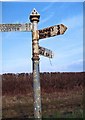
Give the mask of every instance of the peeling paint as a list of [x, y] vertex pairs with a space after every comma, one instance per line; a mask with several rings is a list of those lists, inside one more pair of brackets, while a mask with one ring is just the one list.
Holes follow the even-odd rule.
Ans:
[[46, 48], [40, 47], [39, 45], [39, 54], [49, 58], [53, 58], [54, 55], [52, 51]]
[[65, 25], [61, 24], [60, 25], [50, 26], [52, 27], [45, 28], [41, 30], [38, 30], [39, 38], [40, 39], [42, 39], [55, 36], [58, 35], [64, 34], [65, 30], [66, 32], [67, 27]]
[[33, 41], [34, 40], [38, 40], [39, 38], [38, 30], [36, 30], [32, 32]]

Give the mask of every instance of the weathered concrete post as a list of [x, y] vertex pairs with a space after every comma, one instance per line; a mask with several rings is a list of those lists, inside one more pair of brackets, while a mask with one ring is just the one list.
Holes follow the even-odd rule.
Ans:
[[30, 15], [30, 20], [32, 23], [32, 55], [33, 69], [33, 80], [34, 94], [34, 117], [37, 118], [41, 118], [42, 117], [41, 112], [41, 97], [40, 82], [39, 67], [39, 42], [38, 44], [39, 38], [37, 30], [39, 20], [40, 16], [40, 14], [35, 10], [37, 9], [33, 9], [33, 10]]

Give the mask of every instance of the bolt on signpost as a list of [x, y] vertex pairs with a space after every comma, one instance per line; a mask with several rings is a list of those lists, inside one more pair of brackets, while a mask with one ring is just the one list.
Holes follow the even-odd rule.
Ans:
[[30, 32], [31, 30], [32, 34], [32, 54], [33, 70], [33, 80], [34, 96], [34, 118], [42, 118], [41, 103], [41, 94], [40, 81], [39, 66], [39, 55], [42, 55], [49, 58], [53, 58], [53, 52], [50, 50], [46, 48], [44, 48], [40, 46], [39, 45], [39, 40], [42, 39], [55, 36], [58, 35], [64, 34], [64, 32], [65, 32], [67, 28], [66, 26], [62, 24], [53, 26], [47, 28], [41, 29], [43, 30], [38, 30], [38, 24], [40, 16], [40, 14], [35, 10], [37, 9], [33, 9], [33, 10], [30, 15], [29, 20], [30, 18], [31, 23], [19, 24], [0, 24], [0, 32], [8, 32], [15, 31], [26, 32]]

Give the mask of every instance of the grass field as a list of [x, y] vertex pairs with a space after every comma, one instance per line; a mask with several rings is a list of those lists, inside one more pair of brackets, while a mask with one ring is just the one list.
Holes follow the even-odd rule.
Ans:
[[[42, 116], [45, 118], [83, 118], [83, 105], [82, 100], [83, 96], [83, 92], [82, 88], [76, 88], [72, 90], [63, 90], [50, 93], [48, 93], [42, 92]], [[4, 95], [2, 99], [3, 102], [2, 107], [3, 105], [2, 114], [3, 118], [33, 118], [33, 93], [30, 93], [26, 95], [17, 94], [19, 95]]]

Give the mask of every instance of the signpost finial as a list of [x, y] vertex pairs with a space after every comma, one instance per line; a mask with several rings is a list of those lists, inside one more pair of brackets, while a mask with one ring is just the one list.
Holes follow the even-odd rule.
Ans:
[[31, 17], [29, 17], [31, 22], [35, 21], [39, 22], [40, 15], [35, 8], [34, 8], [31, 13], [30, 16]]

